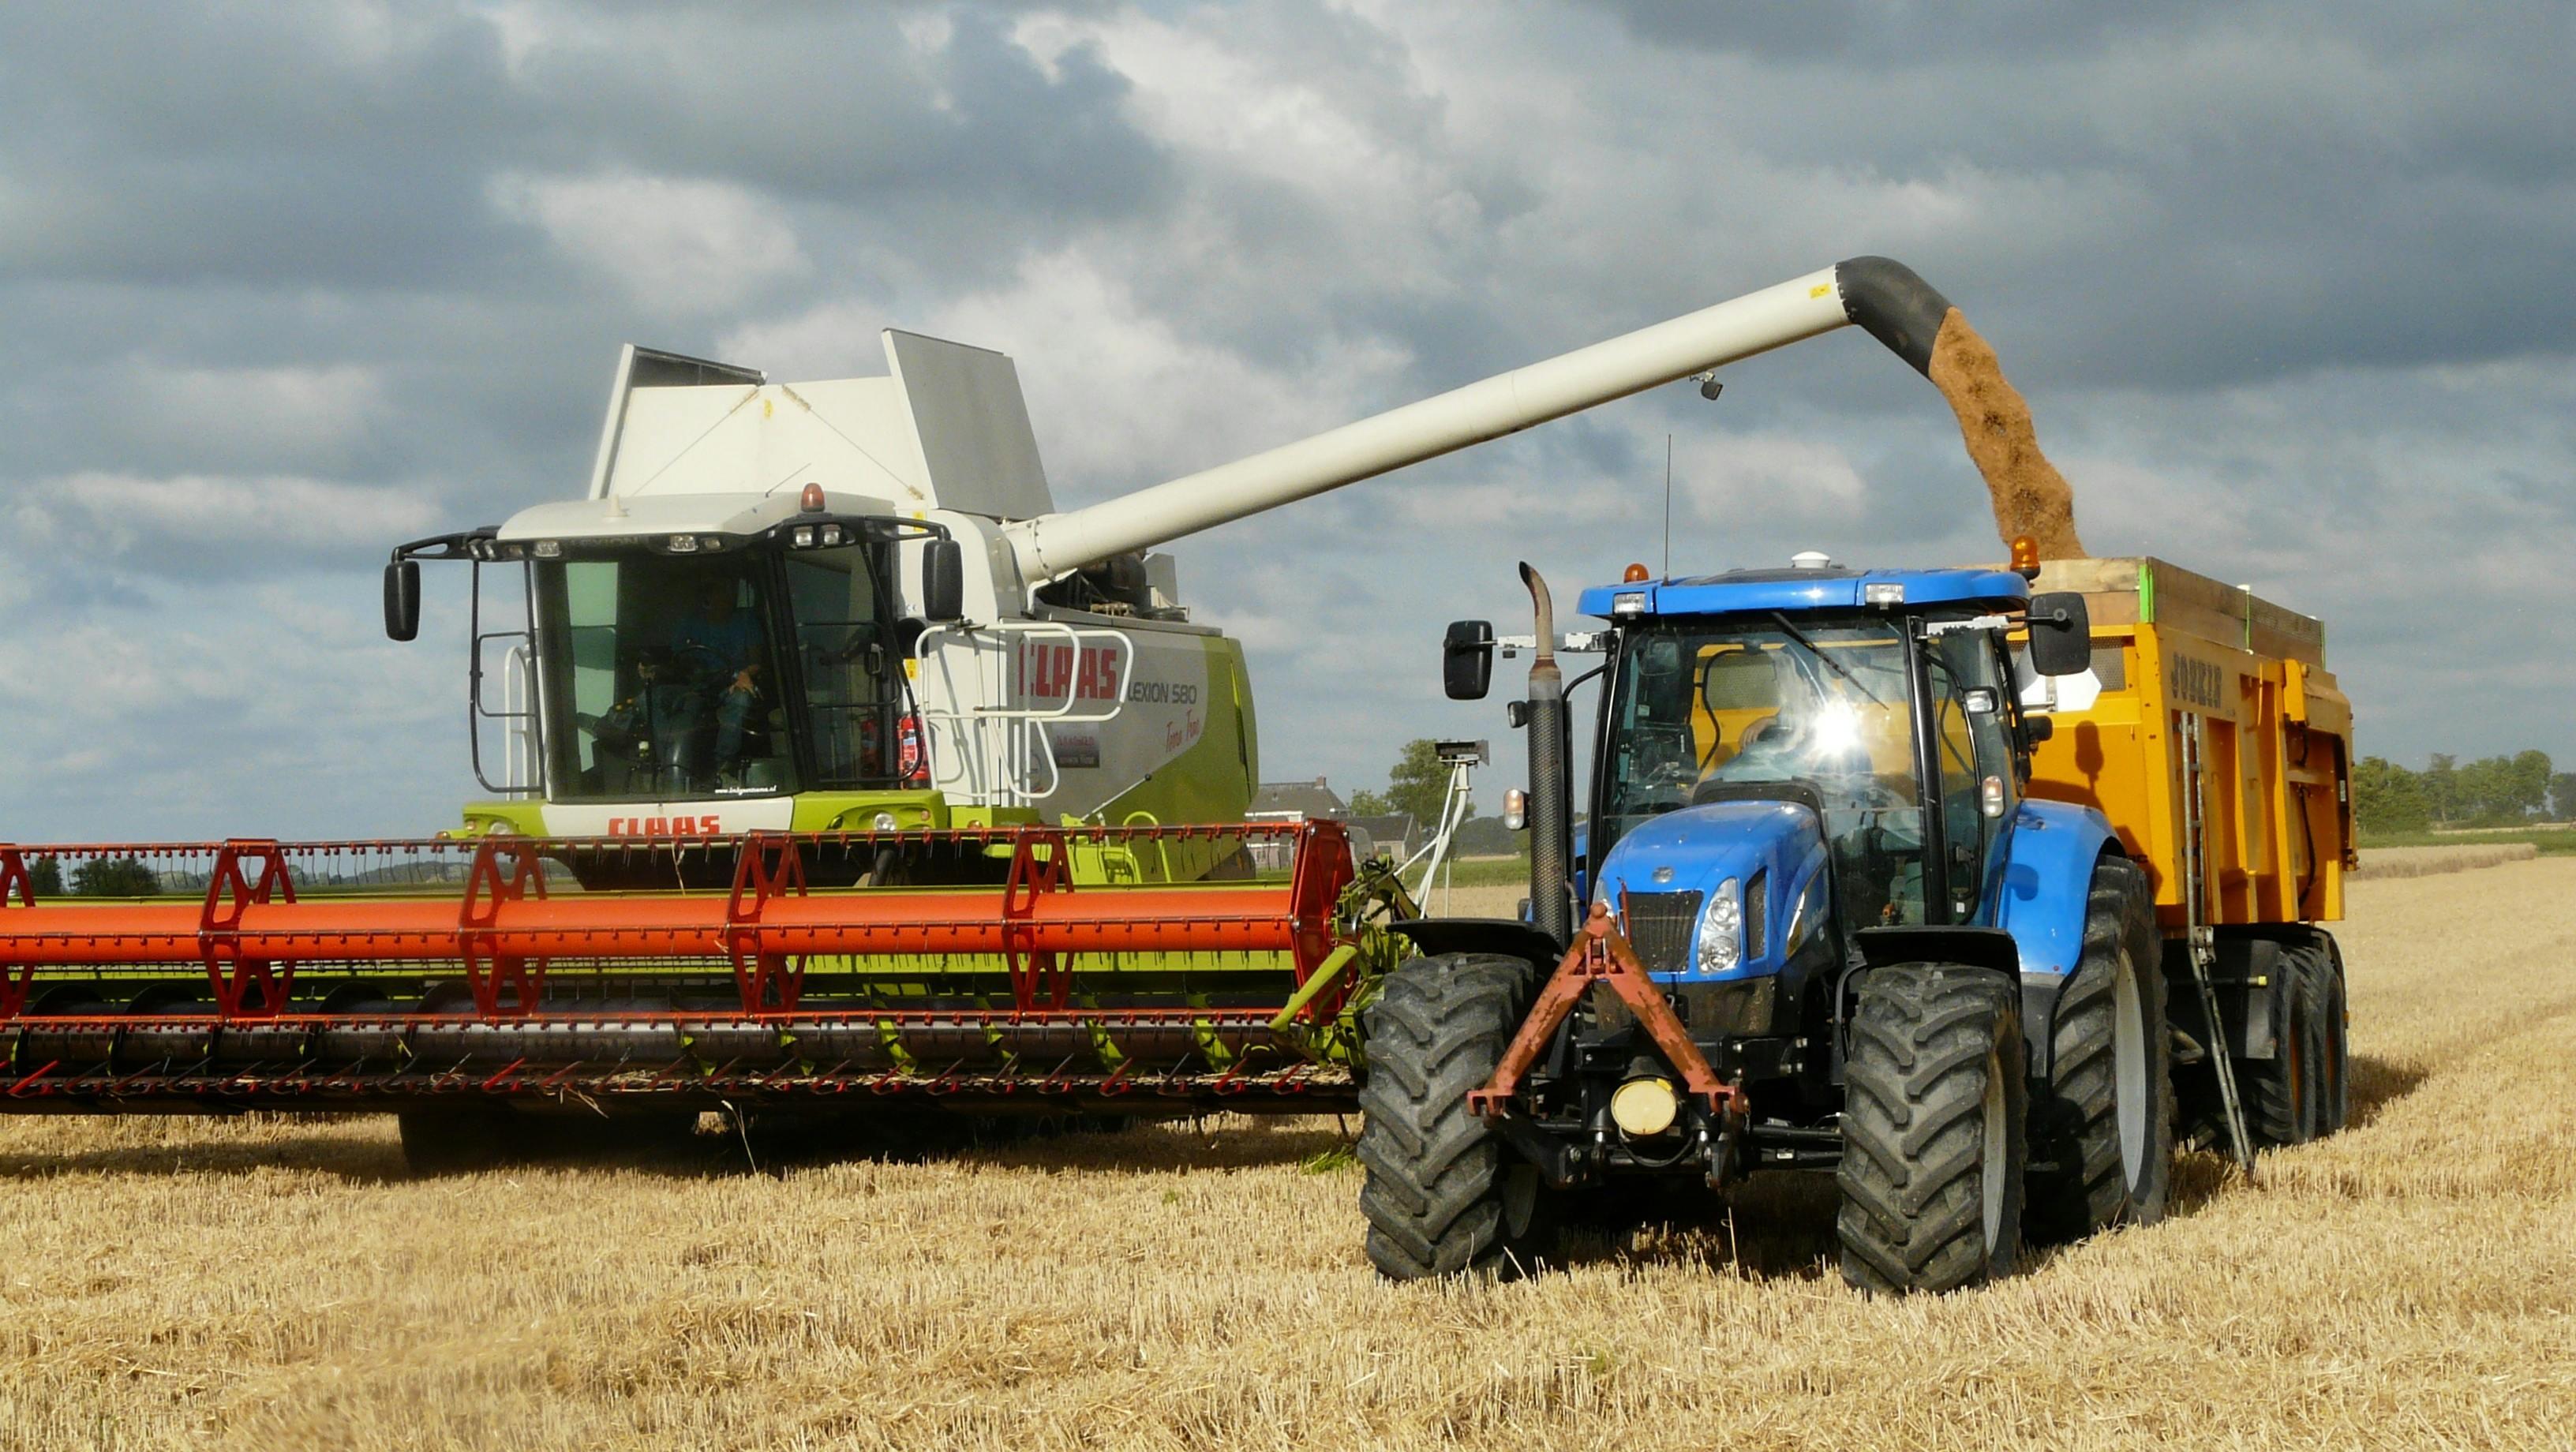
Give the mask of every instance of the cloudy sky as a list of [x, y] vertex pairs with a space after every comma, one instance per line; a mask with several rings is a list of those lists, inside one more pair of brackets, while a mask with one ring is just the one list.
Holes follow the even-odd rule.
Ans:
[[[1966, 309], [2030, 397], [2095, 552], [2160, 554], [2322, 616], [2371, 754], [2544, 750], [2575, 760], [2576, 364], [2576, 8], [2560, 5], [1963, 3], [1931, 19], [1890, 0], [1727, 5], [1676, 0], [1256, 0], [1241, 5], [301, 4], [92, 7], [30, 0], [0, 14], [0, 839], [413, 832], [449, 824], [464, 796], [462, 593], [436, 569], [421, 642], [382, 639], [375, 576], [389, 543], [581, 492], [616, 345], [630, 340], [811, 377], [880, 371], [876, 330], [898, 324], [1014, 354], [1060, 502], [1097, 500], [1868, 251], [1906, 259]], [[1672, 558], [1681, 571], [1774, 561], [1811, 546], [1853, 561], [1934, 564], [1995, 556], [1984, 499], [1938, 396], [1851, 330], [1731, 369], [1719, 404], [1680, 385], [1177, 545], [1187, 597], [1248, 642], [1262, 702], [1264, 775], [1370, 783], [1410, 735], [1506, 735], [1498, 711], [1439, 699], [1435, 642], [1448, 618], [1517, 613], [1511, 562], [1529, 557], [1567, 589], [1661, 554], [1665, 437], [1677, 458]]]

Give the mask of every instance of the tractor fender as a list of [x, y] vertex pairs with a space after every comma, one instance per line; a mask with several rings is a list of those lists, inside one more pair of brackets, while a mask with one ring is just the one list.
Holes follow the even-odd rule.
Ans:
[[1526, 920], [1445, 918], [1396, 920], [1388, 928], [1410, 940], [1419, 954], [1426, 956], [1459, 953], [1506, 956], [1530, 962], [1544, 971], [1556, 965], [1565, 948]]
[[2010, 935], [2017, 951], [2025, 1031], [2034, 1076], [2052, 1072], [2055, 1009], [2062, 990], [2082, 955], [2094, 870], [2106, 854], [2121, 854], [2121, 847], [2107, 819], [2095, 808], [2051, 801], [2025, 800], [2015, 813], [1994, 921]]
[[2019, 805], [2009, 837], [2001, 893], [1993, 908], [1992, 922], [2013, 936], [2022, 975], [2063, 978], [2075, 969], [2082, 953], [2094, 869], [2106, 852], [2118, 854], [2121, 849], [2107, 819], [2096, 809], [2064, 803], [2032, 800]]

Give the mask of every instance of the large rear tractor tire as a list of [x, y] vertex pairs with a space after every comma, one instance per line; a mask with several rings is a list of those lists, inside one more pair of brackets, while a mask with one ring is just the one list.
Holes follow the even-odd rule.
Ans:
[[2150, 890], [2142, 871], [2126, 859], [2107, 858], [2095, 868], [2081, 956], [2055, 1007], [2050, 1072], [2033, 1106], [2027, 1225], [2033, 1241], [2064, 1242], [2115, 1224], [2151, 1224], [2163, 1218], [2169, 1197], [2175, 1112], [2171, 1065], [2172, 1040]]
[[2026, 1166], [2027, 1062], [2016, 983], [1989, 969], [1929, 963], [1880, 967], [1861, 976], [1847, 1067], [1838, 1224], [1845, 1281], [1866, 1293], [1944, 1292], [2013, 1274], [2019, 1260]]
[[1367, 1077], [1361, 1096], [1363, 1124], [1356, 1152], [1365, 1172], [1359, 1203], [1367, 1221], [1366, 1254], [1382, 1275], [1399, 1281], [1465, 1273], [1507, 1276], [1526, 1273], [1541, 1264], [1552, 1241], [1552, 1193], [1536, 1167], [1509, 1147], [1468, 1109], [1468, 1093], [1487, 1083], [1529, 1008], [1534, 971], [1528, 962], [1498, 955], [1452, 954], [1407, 960], [1386, 978], [1380, 998], [1364, 1012]]

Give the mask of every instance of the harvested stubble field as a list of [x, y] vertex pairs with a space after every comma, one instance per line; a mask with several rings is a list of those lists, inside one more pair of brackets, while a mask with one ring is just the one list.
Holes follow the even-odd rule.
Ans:
[[98, 1447], [1446, 1447], [2567, 1447], [2576, 1433], [2576, 860], [2544, 858], [2444, 876], [2357, 884], [2349, 928], [2357, 1125], [2335, 1141], [2267, 1157], [2257, 1189], [2194, 1157], [2176, 1218], [2053, 1253], [2006, 1286], [1940, 1300], [1865, 1302], [1829, 1270], [1828, 1195], [1777, 1187], [1740, 1195], [1732, 1216], [1597, 1245], [1570, 1271], [1511, 1286], [1386, 1287], [1365, 1270], [1334, 1124], [1169, 1126], [918, 1163], [819, 1162], [753, 1173], [717, 1158], [408, 1181], [386, 1121], [11, 1120], [0, 1124], [7, 1267], [0, 1275], [0, 1447]]
[[2539, 855], [2539, 848], [2528, 842], [2384, 847], [2362, 849], [2358, 875], [2371, 878], [2398, 878], [2436, 875], [2489, 867], [2508, 862], [2529, 860]]

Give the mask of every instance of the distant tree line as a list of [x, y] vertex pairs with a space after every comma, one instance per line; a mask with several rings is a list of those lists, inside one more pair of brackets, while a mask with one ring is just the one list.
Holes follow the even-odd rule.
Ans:
[[2528, 750], [2509, 756], [2500, 755], [2462, 763], [2453, 755], [2432, 755], [2427, 768], [2417, 772], [2379, 757], [2363, 757], [2354, 769], [2351, 786], [2354, 813], [2360, 830], [2376, 834], [2402, 833], [2440, 827], [2518, 826], [2537, 820], [2562, 820], [2576, 817], [2576, 773], [2559, 773], [2546, 752]]
[[136, 857], [93, 858], [82, 862], [71, 873], [67, 889], [61, 861], [51, 855], [37, 857], [27, 863], [30, 888], [39, 902], [68, 895], [83, 896], [150, 896], [161, 891], [159, 880], [151, 868]]

